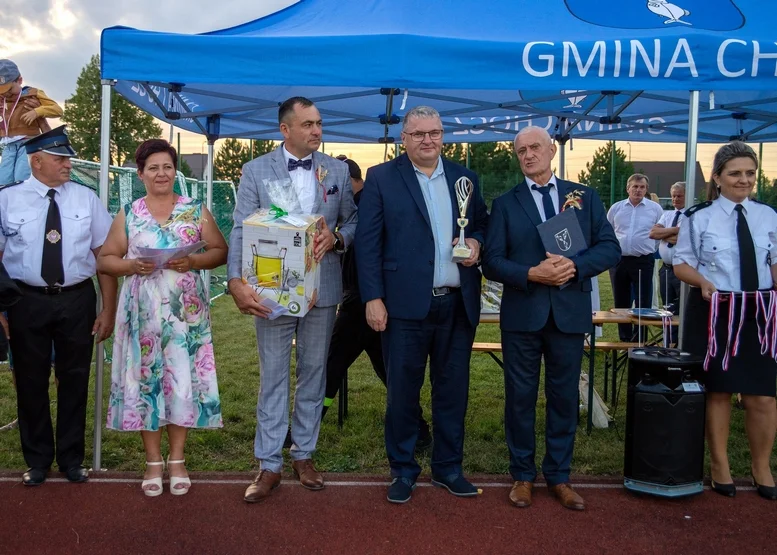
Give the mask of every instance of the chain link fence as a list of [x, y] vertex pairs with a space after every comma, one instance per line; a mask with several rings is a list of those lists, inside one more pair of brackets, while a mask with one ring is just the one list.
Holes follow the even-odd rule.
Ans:
[[[109, 166], [108, 210], [114, 217], [124, 205], [130, 203], [146, 194], [145, 188], [137, 173], [135, 168]], [[232, 229], [236, 192], [234, 184], [230, 181], [213, 181], [212, 212], [218, 226], [224, 236], [228, 239]], [[100, 163], [76, 159], [72, 159], [71, 180], [93, 189], [99, 196]], [[174, 193], [196, 199], [206, 200], [206, 182], [191, 178], [187, 178], [179, 171], [174, 186]], [[211, 300], [224, 293], [226, 284], [226, 267], [222, 266], [210, 272], [210, 296]]]

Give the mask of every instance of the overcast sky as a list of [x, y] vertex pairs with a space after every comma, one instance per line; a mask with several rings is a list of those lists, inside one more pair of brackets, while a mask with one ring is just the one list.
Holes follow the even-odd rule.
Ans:
[[293, 4], [294, 0], [23, 0], [0, 0], [0, 58], [11, 58], [19, 67], [25, 83], [42, 89], [51, 97], [61, 103], [73, 94], [80, 71], [93, 54], [99, 54], [101, 32], [104, 28], [120, 25], [149, 30], [185, 33], [198, 33], [220, 29], [255, 19]]

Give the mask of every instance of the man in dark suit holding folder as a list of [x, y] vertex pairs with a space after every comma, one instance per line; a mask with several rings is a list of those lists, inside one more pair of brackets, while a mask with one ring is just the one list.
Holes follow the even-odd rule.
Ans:
[[[568, 483], [577, 422], [578, 389], [585, 334], [591, 331], [591, 280], [618, 262], [620, 247], [598, 194], [591, 188], [556, 178], [550, 167], [557, 148], [543, 128], [527, 126], [515, 138], [515, 150], [526, 180], [493, 202], [482, 268], [485, 277], [504, 284], [500, 321], [505, 367], [505, 428], [510, 457], [510, 471], [515, 482], [509, 496], [510, 503], [518, 507], [530, 507], [533, 483], [537, 473], [535, 463], [535, 417], [541, 359], [545, 359], [546, 431], [546, 452], [542, 465], [543, 474], [550, 490], [566, 508], [582, 510], [586, 504]], [[548, 253], [537, 226], [564, 210], [575, 210], [587, 248], [570, 258]]]

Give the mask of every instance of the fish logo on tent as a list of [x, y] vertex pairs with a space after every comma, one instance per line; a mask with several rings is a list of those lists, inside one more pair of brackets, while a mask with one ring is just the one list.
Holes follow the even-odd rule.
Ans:
[[607, 0], [596, 2], [589, 0], [564, 0], [568, 10], [576, 17], [591, 24], [608, 27], [627, 29], [658, 29], [688, 27], [714, 31], [728, 31], [738, 29], [744, 25], [746, 19], [733, 0], [633, 0], [626, 2], [619, 0]]
[[522, 90], [518, 91], [518, 95], [521, 100], [529, 101], [533, 107], [546, 110], [552, 110], [568, 112], [582, 111], [588, 108], [600, 95], [596, 94], [590, 95], [584, 90], [566, 89], [568, 90], [559, 90], [556, 95], [549, 91], [542, 91]]
[[567, 97], [568, 103], [565, 107], [564, 105], [563, 108], [580, 108], [584, 107], [579, 103], [587, 98], [588, 94], [576, 95], [574, 94], [584, 92], [586, 91], [577, 90], [563, 90], [559, 92], [564, 95], [570, 95]]

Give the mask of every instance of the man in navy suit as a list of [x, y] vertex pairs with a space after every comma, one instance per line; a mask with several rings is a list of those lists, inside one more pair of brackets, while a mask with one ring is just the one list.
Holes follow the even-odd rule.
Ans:
[[[467, 169], [442, 158], [443, 127], [437, 110], [422, 106], [411, 109], [404, 118], [402, 136], [407, 154], [368, 170], [359, 208], [359, 220], [355, 243], [360, 290], [369, 326], [381, 333], [387, 373], [387, 405], [385, 423], [385, 442], [393, 480], [386, 497], [392, 503], [404, 503], [409, 500], [421, 469], [414, 457], [419, 421], [419, 396], [429, 358], [432, 395], [433, 446], [431, 462], [433, 484], [446, 489], [456, 496], [475, 496], [478, 491], [462, 475], [464, 420], [467, 406], [471, 349], [479, 319], [481, 274], [477, 266], [487, 225], [488, 216], [476, 175]], [[458, 207], [455, 182], [464, 176], [472, 183], [471, 198], [466, 213], [465, 243], [472, 250], [469, 258], [459, 263], [452, 262], [452, 247], [458, 243]]]
[[[546, 432], [546, 450], [542, 470], [549, 489], [566, 508], [582, 510], [586, 504], [568, 483], [576, 429], [579, 381], [585, 334], [592, 329], [591, 280], [617, 263], [620, 257], [619, 243], [607, 219], [601, 200], [594, 189], [556, 178], [550, 167], [557, 148], [546, 131], [538, 127], [526, 127], [516, 135], [515, 150], [526, 180], [493, 202], [483, 261], [483, 272], [487, 278], [504, 284], [500, 321], [505, 368], [505, 427], [510, 456], [510, 471], [515, 481], [508, 499], [517, 507], [530, 507], [532, 487], [537, 473], [535, 462], [535, 417], [541, 359], [545, 360]], [[565, 209], [574, 209], [589, 248], [571, 258], [546, 253], [536, 226]]]

